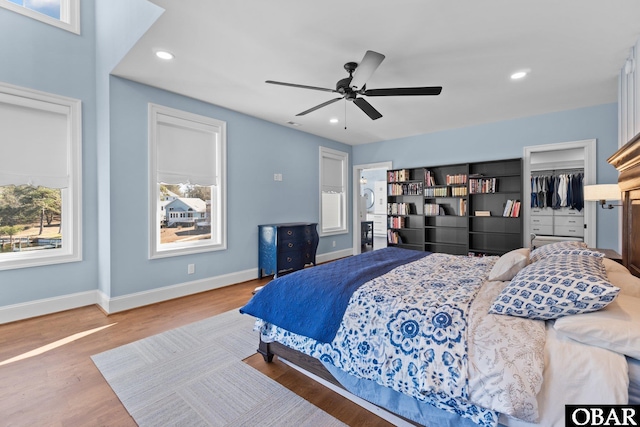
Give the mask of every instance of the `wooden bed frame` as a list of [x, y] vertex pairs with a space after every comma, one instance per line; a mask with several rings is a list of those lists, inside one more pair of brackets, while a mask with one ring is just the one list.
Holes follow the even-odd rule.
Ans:
[[622, 213], [623, 217], [622, 228], [622, 253], [623, 263], [633, 275], [640, 277], [640, 132], [635, 137], [613, 154], [608, 160], [620, 173], [618, 182], [622, 193]]
[[[640, 277], [640, 133], [609, 158], [608, 162], [614, 166], [619, 172], [619, 183], [622, 193], [623, 224], [622, 231], [622, 249], [623, 265], [627, 267], [633, 275]], [[309, 372], [343, 389], [344, 388], [317, 359], [290, 348], [277, 342], [267, 343], [260, 340], [258, 351], [263, 357], [266, 362], [271, 362], [276, 355]], [[417, 425], [411, 421], [406, 420], [412, 424]]]

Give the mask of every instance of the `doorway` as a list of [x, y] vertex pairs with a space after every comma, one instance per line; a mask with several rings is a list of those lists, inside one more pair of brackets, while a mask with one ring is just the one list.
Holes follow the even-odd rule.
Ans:
[[387, 171], [392, 168], [392, 162], [383, 162], [353, 166], [353, 230], [353, 255], [383, 248], [387, 246], [386, 230], [387, 226], [387, 182]]

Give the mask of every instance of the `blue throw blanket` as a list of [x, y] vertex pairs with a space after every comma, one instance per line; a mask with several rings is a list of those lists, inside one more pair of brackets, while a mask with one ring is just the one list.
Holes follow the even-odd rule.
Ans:
[[421, 252], [391, 247], [386, 248], [343, 259], [298, 271], [275, 279], [259, 291], [240, 311], [266, 321], [294, 333], [312, 338], [320, 342], [329, 343], [334, 339], [351, 296], [360, 286], [376, 277], [384, 274], [399, 266], [427, 256], [431, 252]]

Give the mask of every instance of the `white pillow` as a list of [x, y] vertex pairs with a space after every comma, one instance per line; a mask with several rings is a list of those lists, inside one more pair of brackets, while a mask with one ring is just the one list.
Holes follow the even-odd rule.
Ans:
[[620, 288], [620, 294], [628, 295], [629, 296], [640, 297], [640, 278], [634, 276], [629, 273], [618, 271], [611, 272], [607, 272], [607, 276], [610, 283], [619, 288]]
[[640, 358], [640, 298], [623, 295], [619, 295], [616, 299], [601, 311], [562, 317], [555, 321], [554, 328], [571, 338], [582, 343], [608, 349], [635, 358]]
[[501, 256], [494, 265], [488, 276], [488, 280], [493, 281], [509, 281], [523, 268], [529, 263], [529, 258], [530, 248], [521, 248], [509, 252]]

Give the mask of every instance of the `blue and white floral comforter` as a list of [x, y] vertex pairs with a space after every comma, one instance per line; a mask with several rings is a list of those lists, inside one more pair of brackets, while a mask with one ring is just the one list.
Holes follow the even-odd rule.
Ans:
[[479, 425], [496, 426], [498, 417], [497, 411], [476, 405], [470, 400], [469, 380], [468, 331], [471, 306], [497, 257], [474, 258], [439, 254], [429, 256], [399, 267], [366, 283], [353, 293], [335, 338], [331, 343], [323, 343], [290, 332], [263, 321], [257, 320], [264, 341], [277, 341], [323, 361], [328, 362], [348, 373], [377, 383], [472, 420]]

